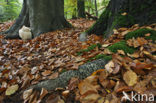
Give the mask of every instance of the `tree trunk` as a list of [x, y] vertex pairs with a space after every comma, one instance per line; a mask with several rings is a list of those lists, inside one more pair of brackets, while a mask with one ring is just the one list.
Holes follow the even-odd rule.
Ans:
[[72, 19], [77, 19], [77, 12], [76, 8], [74, 8], [72, 14]]
[[3, 34], [7, 34], [6, 37], [7, 38], [12, 38], [10, 39], [19, 38], [18, 32], [20, 28], [24, 25], [28, 27], [30, 26], [29, 17], [29, 12], [28, 8], [26, 4], [27, 1], [25, 0], [23, 0], [23, 6], [20, 14], [16, 21], [10, 29], [3, 33]]
[[64, 0], [24, 0], [23, 5], [22, 11], [21, 11], [20, 15], [13, 26], [7, 31], [4, 33], [8, 34], [6, 36], [6, 38], [19, 38], [18, 32], [20, 28], [24, 25], [30, 27], [32, 31], [33, 37], [36, 37], [43, 33], [44, 33], [55, 30], [60, 29], [67, 27], [71, 27], [71, 26], [66, 20], [64, 17]]
[[78, 17], [83, 18], [85, 18], [86, 17], [85, 12], [85, 1], [83, 0], [77, 0], [77, 4], [78, 12]]
[[109, 4], [106, 9], [102, 14], [95, 24], [88, 30], [86, 31], [88, 34], [92, 34], [103, 35], [103, 33], [105, 37], [109, 37], [113, 32], [113, 29], [116, 28], [125, 27], [129, 27], [135, 24], [144, 25], [151, 24], [156, 22], [156, 1], [154, 0], [111, 0], [109, 3]]
[[95, 9], [96, 15], [98, 18], [98, 14], [97, 5], [97, 1], [95, 0]]

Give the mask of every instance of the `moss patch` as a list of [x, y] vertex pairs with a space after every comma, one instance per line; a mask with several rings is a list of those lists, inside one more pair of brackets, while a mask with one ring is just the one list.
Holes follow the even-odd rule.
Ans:
[[101, 54], [96, 55], [93, 59], [103, 59], [108, 60], [108, 61], [112, 59], [112, 56]]
[[122, 50], [126, 53], [128, 53], [133, 54], [135, 50], [134, 48], [130, 47], [126, 44], [126, 41], [122, 41], [118, 42], [108, 47], [109, 50], [115, 53], [118, 51], [116, 50]]
[[96, 44], [94, 44], [90, 46], [86, 49], [83, 49], [78, 52], [77, 51], [77, 55], [82, 55], [83, 53], [91, 51], [95, 49], [96, 47], [101, 48], [102, 45], [98, 43]]
[[133, 17], [134, 16], [128, 15], [122, 15], [118, 14], [120, 15], [116, 16], [114, 22], [112, 24], [112, 28], [111, 26], [112, 30], [115, 26], [115, 28], [118, 27], [128, 27], [133, 25], [134, 23], [135, 25], [135, 21]]
[[[156, 31], [154, 30], [149, 29], [145, 28], [141, 28], [143, 29], [138, 29], [134, 31], [130, 32], [125, 35], [125, 39], [127, 40], [133, 38], [134, 37], [135, 38], [140, 37], [144, 37], [147, 39], [150, 39], [154, 41], [156, 40]], [[145, 37], [146, 36], [144, 35], [148, 33], [152, 34], [151, 35], [147, 37]]]
[[96, 55], [96, 56], [89, 59], [88, 62], [90, 62], [94, 60], [101, 59], [107, 60], [108, 61], [112, 60], [112, 56], [111, 55], [100, 54]]

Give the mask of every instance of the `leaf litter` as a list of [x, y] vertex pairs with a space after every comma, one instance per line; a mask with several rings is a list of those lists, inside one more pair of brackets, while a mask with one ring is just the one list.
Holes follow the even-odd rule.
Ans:
[[[133, 91], [137, 93], [142, 94], [152, 92], [156, 96], [156, 78], [156, 54], [155, 56], [156, 48], [156, 44], [154, 42], [143, 37], [131, 38], [126, 41], [127, 45], [136, 49], [133, 54], [126, 53], [122, 50], [119, 50], [115, 53], [110, 51], [108, 47], [122, 40], [124, 40], [124, 36], [129, 32], [136, 30], [140, 28], [149, 28], [155, 30], [156, 24], [151, 25], [142, 27], [135, 25], [130, 28], [120, 28], [114, 31], [116, 33], [106, 40], [93, 34], [88, 37], [88, 41], [82, 43], [78, 41], [78, 36], [92, 25], [95, 21], [83, 19], [79, 19], [75, 20], [68, 20], [75, 27], [69, 29], [57, 30], [53, 32], [49, 32], [42, 35], [32, 40], [27, 41], [17, 40], [5, 40], [2, 35], [0, 38], [0, 91], [0, 102], [7, 96], [12, 96], [21, 90], [39, 82], [43, 80], [50, 79], [54, 79], [58, 77], [60, 73], [69, 70], [73, 70], [78, 69], [78, 66], [83, 64], [94, 59], [90, 59], [99, 54], [112, 55], [112, 60], [104, 67], [105, 69], [102, 68], [83, 80], [79, 80], [78, 78], [71, 78], [71, 79], [67, 87], [63, 89], [59, 88], [52, 92], [49, 92], [43, 88], [41, 91], [32, 90], [32, 89], [24, 91], [23, 96], [24, 103], [39, 103], [44, 100], [47, 103], [66, 103], [70, 102], [75, 101], [83, 103], [111, 103], [120, 102], [122, 97], [122, 92], [129, 92], [127, 93], [130, 97], [130, 92]], [[86, 52], [81, 53], [81, 55], [76, 54], [81, 50], [84, 50], [97, 43], [101, 44], [101, 47], [96, 47]], [[14, 22], [9, 22], [0, 25], [0, 31], [4, 31], [10, 27]], [[147, 37], [152, 34], [149, 33], [144, 35]]]

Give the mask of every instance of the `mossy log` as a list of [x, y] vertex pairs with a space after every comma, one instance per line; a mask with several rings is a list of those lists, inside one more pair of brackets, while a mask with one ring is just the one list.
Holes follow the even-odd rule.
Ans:
[[79, 66], [78, 70], [72, 70], [62, 73], [58, 78], [50, 80], [43, 81], [35, 85], [34, 85], [31, 87], [29, 88], [34, 88], [39, 89], [44, 88], [48, 90], [49, 91], [53, 90], [58, 87], [62, 87], [63, 88], [68, 85], [69, 80], [73, 77], [76, 77], [80, 79], [83, 79], [87, 77], [93, 73], [95, 71], [99, 69], [104, 69], [105, 65], [108, 61], [109, 60], [100, 59], [90, 62], [87, 63], [83, 65]]

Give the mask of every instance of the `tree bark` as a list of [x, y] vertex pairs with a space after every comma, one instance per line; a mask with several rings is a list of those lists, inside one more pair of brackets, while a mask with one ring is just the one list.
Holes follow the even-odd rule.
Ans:
[[29, 10], [26, 4], [27, 0], [23, 0], [23, 6], [21, 12], [19, 16], [16, 20], [14, 24], [12, 25], [10, 29], [2, 33], [3, 34], [8, 34], [6, 36], [7, 40], [9, 38], [14, 39], [15, 38], [19, 38], [18, 32], [21, 27], [22, 29], [23, 24], [24, 25], [28, 27], [30, 26], [29, 17]]
[[95, 0], [95, 9], [96, 15], [98, 18], [98, 12], [97, 5], [97, 1]]
[[64, 17], [64, 0], [24, 0], [23, 5], [22, 11], [21, 11], [20, 15], [13, 26], [7, 31], [4, 33], [8, 35], [6, 35], [6, 38], [19, 38], [18, 32], [20, 28], [24, 25], [31, 28], [33, 36], [34, 37], [36, 37], [43, 33], [44, 33], [55, 30], [60, 29], [67, 27], [71, 27], [72, 26], [68, 23]]
[[[156, 22], [156, 1], [154, 0], [111, 0], [108, 5], [106, 9], [102, 14], [95, 24], [88, 30], [86, 31], [88, 34], [92, 34], [103, 35], [106, 37], [109, 37], [112, 33], [113, 35], [113, 29], [116, 28], [125, 27], [129, 27], [135, 24], [144, 25], [151, 24]], [[125, 12], [125, 16], [124, 14]]]
[[85, 1], [83, 0], [77, 0], [77, 4], [78, 12], [78, 17], [82, 18], [86, 18], [85, 11]]

